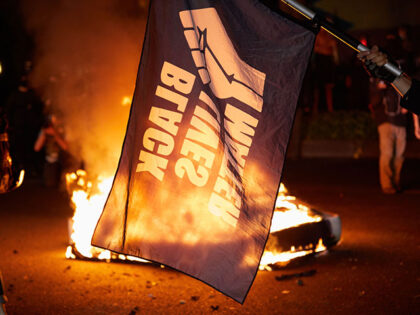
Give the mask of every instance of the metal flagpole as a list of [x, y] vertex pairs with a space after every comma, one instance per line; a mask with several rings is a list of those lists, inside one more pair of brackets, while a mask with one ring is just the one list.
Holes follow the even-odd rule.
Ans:
[[[326, 19], [300, 3], [294, 0], [282, 0], [282, 1], [307, 18], [315, 23], [318, 23], [320, 26], [322, 28], [341, 41], [353, 49], [358, 52], [363, 51], [369, 50], [370, 49], [359, 42], [359, 41], [337, 28], [336, 26], [328, 22]], [[393, 64], [388, 62], [383, 66], [393, 74], [398, 77], [403, 73], [398, 67]]]

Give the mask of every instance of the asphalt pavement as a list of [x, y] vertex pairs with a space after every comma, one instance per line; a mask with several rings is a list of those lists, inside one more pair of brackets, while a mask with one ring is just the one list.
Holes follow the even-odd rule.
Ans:
[[[420, 314], [420, 160], [406, 160], [402, 176], [405, 189], [403, 194], [383, 195], [379, 189], [376, 160], [353, 160], [315, 159], [311, 160], [288, 160], [285, 166], [284, 181], [290, 192], [319, 210], [340, 214], [343, 225], [342, 238], [340, 243], [325, 254], [304, 259], [272, 272], [260, 271], [243, 306], [237, 303], [199, 281], [170, 269], [138, 264], [94, 262], [65, 259], [64, 255], [68, 240], [67, 221], [72, 214], [67, 197], [63, 194], [43, 187], [38, 179], [27, 179], [21, 188], [8, 194], [0, 195], [0, 269], [3, 274], [8, 301], [7, 308], [9, 314]], [[310, 270], [317, 270], [309, 276], [278, 281], [276, 277], [287, 274], [301, 273]]]

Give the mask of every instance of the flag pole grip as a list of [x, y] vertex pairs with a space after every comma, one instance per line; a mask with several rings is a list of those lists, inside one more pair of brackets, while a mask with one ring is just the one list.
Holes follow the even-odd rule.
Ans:
[[[400, 69], [395, 65], [393, 63], [387, 62], [384, 66], [385, 68], [397, 77], [400, 77], [402, 74], [403, 73], [401, 69]], [[358, 51], [365, 51], [369, 50], [369, 48], [360, 43], [357, 48], [358, 48]]]
[[[282, 0], [282, 1], [307, 18], [311, 20], [314, 24], [319, 26], [354, 50], [358, 52], [370, 50], [370, 49], [362, 44], [356, 39], [339, 29], [334, 25], [327, 21], [326, 19], [300, 3], [294, 0]], [[385, 68], [397, 77], [402, 76], [402, 71], [398, 67], [393, 64], [388, 62], [384, 66]]]

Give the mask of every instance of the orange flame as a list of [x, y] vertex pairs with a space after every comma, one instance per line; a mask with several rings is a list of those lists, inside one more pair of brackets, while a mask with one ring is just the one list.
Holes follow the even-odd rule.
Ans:
[[[276, 202], [276, 208], [273, 214], [273, 217], [270, 232], [271, 233], [298, 226], [307, 223], [322, 221], [322, 217], [310, 211], [308, 207], [302, 204], [298, 203], [296, 197], [288, 195], [288, 192], [283, 183], [281, 183]], [[260, 264], [260, 270], [271, 270], [270, 265], [278, 264], [279, 263], [284, 265], [291, 261], [290, 260], [310, 254], [321, 252], [327, 249], [324, 245], [321, 238], [316, 245], [310, 244], [302, 248], [303, 247], [296, 248], [293, 246], [287, 251], [275, 252], [266, 250], [263, 254]]]
[[321, 252], [327, 249], [324, 245], [322, 239], [320, 238], [316, 246], [312, 244], [309, 245], [303, 249], [301, 248], [296, 249], [293, 245], [288, 252], [286, 251], [277, 253], [269, 251], [265, 251], [260, 262], [259, 270], [271, 270], [271, 267], [268, 266], [280, 263], [281, 264], [286, 264], [293, 259], [315, 253]]
[[[112, 185], [113, 177], [103, 178], [98, 178], [94, 188], [91, 181], [87, 179], [87, 173], [83, 170], [78, 170], [75, 172], [66, 174], [66, 178], [67, 190], [71, 192], [71, 200], [75, 209], [74, 215], [72, 219], [72, 226], [71, 241], [78, 252], [83, 256], [87, 258], [95, 258], [108, 261], [111, 259], [112, 255], [110, 251], [91, 246], [91, 239]], [[135, 257], [122, 255], [118, 255], [119, 260], [126, 260], [144, 262], [148, 261]], [[72, 246], [68, 245], [66, 252], [66, 258], [72, 259], [76, 258], [72, 250]]]
[[[109, 261], [112, 255], [110, 251], [97, 248], [90, 245], [91, 240], [93, 233], [111, 187], [113, 178], [98, 179], [95, 185], [87, 178], [87, 173], [81, 169], [76, 172], [66, 174], [67, 190], [73, 194], [71, 198], [75, 211], [72, 221], [72, 227], [71, 240], [76, 250], [83, 256], [87, 258], [93, 258]], [[276, 209], [274, 213], [270, 232], [274, 232], [300, 225], [305, 223], [322, 221], [322, 217], [311, 212], [309, 208], [296, 202], [296, 197], [288, 195], [287, 189], [281, 183], [276, 203]], [[270, 270], [269, 266], [277, 263], [284, 264], [295, 258], [327, 250], [320, 238], [317, 245], [311, 244], [303, 248], [296, 248], [292, 246], [288, 251], [277, 252], [267, 251], [264, 252], [260, 265], [261, 270]], [[147, 262], [147, 261], [136, 257], [123, 255], [115, 255], [115, 257], [121, 260]], [[76, 258], [72, 250], [72, 246], [68, 246], [66, 253], [66, 258], [72, 259]]]
[[273, 214], [272, 224], [270, 231], [271, 233], [306, 223], [314, 222], [318, 222], [322, 220], [322, 217], [311, 213], [309, 208], [302, 204], [296, 204], [296, 197], [288, 195], [287, 196], [288, 192], [286, 188], [283, 183], [281, 183], [276, 202], [276, 210]]

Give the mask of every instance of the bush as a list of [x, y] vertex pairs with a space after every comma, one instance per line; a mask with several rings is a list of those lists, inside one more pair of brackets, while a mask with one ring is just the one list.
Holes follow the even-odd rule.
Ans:
[[357, 141], [375, 139], [377, 138], [376, 125], [369, 113], [362, 111], [338, 111], [330, 113], [323, 113], [316, 116], [311, 119], [307, 128], [306, 139], [315, 140], [355, 140]]

